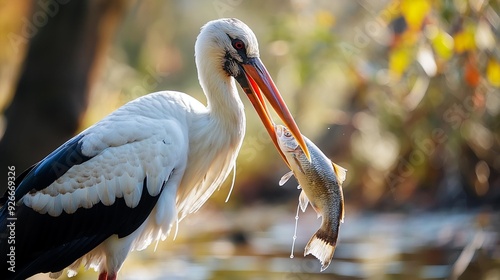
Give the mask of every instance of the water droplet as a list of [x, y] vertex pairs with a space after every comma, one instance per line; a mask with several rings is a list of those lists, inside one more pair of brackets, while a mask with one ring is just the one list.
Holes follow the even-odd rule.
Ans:
[[298, 205], [297, 204], [297, 209], [295, 219], [296, 220], [295, 223], [293, 239], [292, 244], [290, 259], [294, 257], [293, 253], [294, 251], [295, 242], [297, 238], [297, 231], [299, 215], [300, 203], [300, 201]]

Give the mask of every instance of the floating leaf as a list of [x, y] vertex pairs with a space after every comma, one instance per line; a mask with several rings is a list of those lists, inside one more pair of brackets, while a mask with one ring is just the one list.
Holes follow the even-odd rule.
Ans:
[[500, 62], [496, 60], [492, 59], [490, 59], [487, 66], [486, 71], [486, 75], [488, 80], [492, 85], [496, 87], [500, 87]]

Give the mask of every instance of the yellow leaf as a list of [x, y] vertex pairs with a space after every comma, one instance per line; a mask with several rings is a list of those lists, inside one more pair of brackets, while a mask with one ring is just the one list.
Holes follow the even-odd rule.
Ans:
[[486, 71], [486, 75], [488, 80], [492, 85], [496, 87], [500, 87], [500, 62], [493, 59], [490, 59], [488, 63]]
[[403, 0], [401, 3], [401, 13], [405, 18], [408, 24], [410, 30], [419, 30], [421, 27], [424, 20], [429, 12], [431, 8], [431, 3], [427, 0]]
[[451, 36], [447, 33], [443, 31], [439, 31], [437, 35], [432, 39], [432, 46], [438, 56], [446, 60], [448, 60], [453, 54], [454, 41], [452, 36]]
[[335, 23], [335, 18], [333, 14], [327, 11], [321, 11], [316, 14], [316, 18], [317, 22], [319, 25], [324, 27], [329, 28], [333, 27]]
[[395, 76], [400, 77], [405, 71], [411, 63], [412, 62], [413, 52], [410, 48], [406, 47], [400, 47], [402, 48], [397, 48], [391, 51], [389, 57], [389, 64], [388, 66], [391, 73], [397, 75]]
[[464, 27], [462, 31], [461, 31], [455, 35], [454, 39], [455, 45], [454, 43], [455, 51], [460, 54], [464, 52], [474, 50], [476, 46], [475, 41], [475, 36], [474, 27], [469, 24]]

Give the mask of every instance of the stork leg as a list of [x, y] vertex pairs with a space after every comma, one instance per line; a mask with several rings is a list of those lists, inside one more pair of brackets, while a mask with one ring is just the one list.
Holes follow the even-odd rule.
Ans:
[[104, 271], [99, 274], [98, 280], [117, 280], [117, 274], [115, 273], [110, 273], [109, 275], [107, 271]]
[[108, 275], [106, 271], [104, 271], [100, 273], [98, 279], [99, 280], [107, 280], [108, 276]]

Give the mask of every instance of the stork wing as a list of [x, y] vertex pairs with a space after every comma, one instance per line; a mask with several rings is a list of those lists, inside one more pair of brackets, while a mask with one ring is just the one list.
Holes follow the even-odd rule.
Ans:
[[[127, 206], [123, 198], [118, 198], [112, 206], [105, 206], [101, 201], [88, 209], [80, 208], [72, 214], [62, 213], [56, 217], [45, 214], [41, 214], [26, 206], [22, 206], [17, 210], [16, 233], [16, 240], [21, 241], [15, 246], [16, 260], [16, 270], [18, 279], [24, 279], [40, 272], [56, 272], [62, 270], [84, 255], [114, 234], [123, 237], [129, 235], [144, 222], [154, 207], [160, 196], [150, 196], [146, 189], [147, 179], [145, 178], [143, 184], [143, 193], [137, 207], [131, 208]], [[1, 279], [9, 279], [10, 273], [2, 262], [2, 271], [0, 275], [5, 274]], [[9, 253], [2, 245], [2, 253], [5, 255]]]
[[[3, 259], [9, 253], [10, 247], [7, 240], [10, 220], [15, 217], [15, 235], [16, 275], [13, 279], [23, 279], [39, 272], [56, 272], [63, 269], [94, 248], [112, 235], [116, 235], [120, 238], [127, 236], [140, 227], [154, 210], [154, 221], [161, 232], [164, 221], [160, 221], [175, 208], [175, 192], [186, 166], [188, 142], [185, 123], [172, 117], [152, 119], [149, 115], [129, 115], [137, 112], [137, 106], [126, 105], [103, 120], [70, 140], [20, 176], [17, 181], [15, 216], [10, 215], [5, 204], [0, 213], [0, 232], [2, 239], [0, 253]], [[7, 271], [7, 263], [2, 259], [0, 267], [0, 279], [9, 279], [15, 275]], [[164, 190], [170, 188], [168, 196], [163, 196]]]
[[74, 165], [78, 165], [92, 158], [83, 154], [81, 148], [81, 140], [85, 135], [80, 134], [72, 138], [54, 151], [41, 161], [27, 169], [24, 173], [16, 179], [16, 200], [18, 200], [30, 191], [44, 189], [61, 176]]

